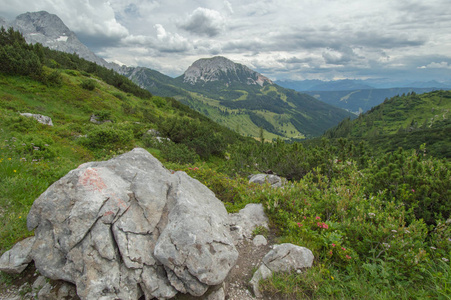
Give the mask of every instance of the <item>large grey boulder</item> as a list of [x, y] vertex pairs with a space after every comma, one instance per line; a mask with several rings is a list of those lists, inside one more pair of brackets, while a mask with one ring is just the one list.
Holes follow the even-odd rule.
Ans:
[[15, 244], [13, 248], [3, 254], [0, 258], [0, 271], [8, 273], [14, 273], [18, 274], [22, 272], [28, 265], [32, 261], [31, 254], [31, 250], [35, 240], [35, 237], [30, 237]]
[[50, 117], [38, 114], [24, 113], [20, 113], [22, 116], [36, 119], [38, 122], [44, 124], [44, 125], [53, 126], [53, 123], [51, 118]]
[[32, 257], [39, 272], [50, 279], [59, 279], [74, 283], [80, 299], [137, 299], [144, 294], [146, 299], [168, 299], [180, 292], [200, 296], [211, 286], [221, 284], [234, 264], [238, 255], [228, 230], [227, 213], [224, 206], [209, 189], [183, 172], [172, 173], [163, 167], [160, 162], [143, 149], [137, 149], [105, 162], [94, 162], [83, 164], [55, 183], [35, 201], [29, 213], [27, 223], [29, 230], [35, 229], [36, 240], [32, 249]]
[[265, 255], [259, 268], [254, 274], [250, 282], [256, 297], [263, 297], [259, 289], [259, 281], [271, 277], [274, 272], [287, 272], [296, 271], [311, 267], [313, 263], [314, 257], [311, 251], [307, 248], [294, 245], [289, 243], [277, 245]]

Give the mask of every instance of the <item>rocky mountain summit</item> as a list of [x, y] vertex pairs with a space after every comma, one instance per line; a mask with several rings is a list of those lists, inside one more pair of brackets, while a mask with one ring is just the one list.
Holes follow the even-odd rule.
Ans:
[[232, 61], [222, 56], [215, 56], [217, 57], [199, 59], [192, 64], [185, 72], [182, 76], [183, 82], [193, 84], [191, 85], [207, 83], [207, 82], [222, 81], [228, 84], [235, 82], [250, 85], [257, 85], [262, 86], [266, 84], [273, 84], [271, 80], [243, 65]]
[[84, 45], [78, 38], [75, 33], [71, 31], [57, 15], [49, 13], [45, 11], [41, 11], [37, 12], [29, 12], [19, 15], [12, 22], [8, 22], [0, 19], [0, 26], [11, 27], [21, 32], [27, 42], [32, 44], [41, 43], [42, 45], [51, 49], [69, 53], [75, 53], [87, 60], [109, 68], [115, 68], [116, 66], [97, 56]]

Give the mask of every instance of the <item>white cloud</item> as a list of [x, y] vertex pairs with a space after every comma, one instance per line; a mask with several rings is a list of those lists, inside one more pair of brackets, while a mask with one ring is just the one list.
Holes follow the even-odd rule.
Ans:
[[431, 62], [430, 64], [423, 66], [417, 68], [424, 69], [428, 69], [426, 68], [433, 69], [451, 69], [451, 65], [446, 62], [443, 61], [439, 63], [435, 62]]
[[218, 11], [202, 7], [198, 7], [189, 15], [188, 19], [180, 24], [179, 27], [189, 32], [199, 35], [205, 35], [211, 37], [215, 36], [219, 34], [224, 30], [225, 24], [225, 19]]
[[179, 52], [186, 51], [190, 49], [190, 44], [187, 39], [176, 33], [174, 34], [167, 32], [162, 24], [157, 24], [153, 27], [157, 30], [157, 41], [159, 42], [153, 45], [161, 51], [166, 52]]

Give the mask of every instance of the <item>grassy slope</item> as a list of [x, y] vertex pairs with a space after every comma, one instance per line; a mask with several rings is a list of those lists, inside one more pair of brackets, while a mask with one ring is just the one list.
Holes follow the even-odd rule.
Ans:
[[451, 91], [436, 91], [419, 95], [410, 95], [401, 97], [397, 96], [388, 100], [352, 121], [346, 120], [341, 123], [336, 127], [328, 131], [325, 136], [331, 138], [338, 138], [342, 137], [360, 140], [365, 139], [376, 148], [383, 151], [389, 151], [396, 150], [397, 147], [402, 147], [406, 149], [413, 148], [417, 149], [423, 144], [432, 151], [432, 154], [438, 157], [451, 157], [451, 125], [450, 121], [451, 103]]
[[[27, 232], [25, 222], [28, 211], [35, 198], [56, 180], [83, 162], [107, 158], [139, 146], [143, 146], [141, 138], [146, 131], [157, 126], [147, 119], [159, 121], [159, 117], [164, 118], [181, 115], [181, 111], [163, 98], [154, 96], [150, 99], [144, 100], [123, 92], [92, 76], [91, 80], [96, 80], [96, 88], [92, 91], [84, 90], [79, 84], [88, 78], [76, 71], [70, 70], [61, 72], [63, 82], [61, 86], [48, 86], [26, 77], [0, 75], [0, 185], [5, 188], [0, 189], [0, 253], [7, 249], [17, 241], [31, 234]], [[127, 133], [128, 139], [120, 140], [115, 144], [106, 144], [102, 147], [89, 146], [90, 133], [101, 128], [107, 130], [111, 128], [120, 134]], [[54, 127], [43, 125], [34, 120], [20, 116], [19, 111], [45, 115], [52, 118]], [[90, 122], [91, 114], [107, 113], [113, 123], [97, 125]], [[153, 154], [159, 155], [157, 151], [151, 150]], [[183, 111], [184, 116], [190, 112]], [[202, 119], [201, 122], [211, 122]], [[128, 141], [122, 144], [123, 140]]]

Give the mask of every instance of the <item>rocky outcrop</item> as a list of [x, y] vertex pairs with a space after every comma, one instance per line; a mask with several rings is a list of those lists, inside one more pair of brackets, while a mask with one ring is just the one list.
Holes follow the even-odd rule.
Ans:
[[263, 297], [259, 289], [259, 281], [271, 277], [273, 272], [283, 272], [300, 271], [305, 268], [311, 267], [314, 259], [312, 252], [307, 248], [298, 246], [287, 243], [274, 246], [273, 250], [272, 250], [266, 254], [258, 270], [254, 274], [250, 282], [256, 297]]
[[38, 114], [24, 113], [19, 114], [25, 117], [30, 117], [35, 119], [40, 123], [44, 124], [45, 125], [53, 126], [53, 123], [51, 118], [50, 117]]
[[35, 201], [28, 216], [27, 225], [30, 230], [35, 229], [35, 241], [32, 246], [31, 255], [39, 272], [48, 278], [59, 279], [73, 283], [77, 286], [77, 294], [82, 299], [138, 299], [143, 293], [146, 299], [168, 299], [180, 292], [198, 296], [204, 294], [209, 287], [221, 284], [234, 264], [238, 255], [228, 230], [228, 217], [224, 206], [209, 189], [183, 172], [170, 172], [145, 150], [139, 148], [108, 161], [87, 163], [72, 171], [51, 186]]
[[254, 174], [256, 175], [252, 175], [249, 180], [249, 183], [254, 183], [262, 185], [268, 183], [272, 186], [270, 187], [280, 187], [283, 185], [283, 181], [282, 180], [279, 176], [270, 174]]

